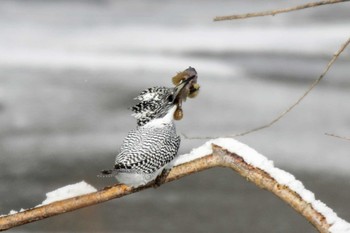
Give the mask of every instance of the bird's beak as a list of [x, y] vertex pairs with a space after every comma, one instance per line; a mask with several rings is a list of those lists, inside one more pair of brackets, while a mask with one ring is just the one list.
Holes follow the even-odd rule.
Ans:
[[175, 87], [174, 98], [174, 100], [177, 99], [178, 95], [180, 95], [180, 94], [186, 87], [188, 83], [196, 77], [196, 75], [194, 75], [186, 79], [179, 84]]

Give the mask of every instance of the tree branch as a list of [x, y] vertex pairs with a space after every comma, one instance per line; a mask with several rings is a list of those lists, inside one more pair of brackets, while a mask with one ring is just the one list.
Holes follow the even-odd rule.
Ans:
[[334, 134], [329, 133], [325, 133], [325, 135], [337, 138], [346, 140], [350, 141], [350, 138], [348, 137], [341, 136]]
[[277, 14], [285, 13], [298, 10], [314, 7], [330, 4], [345, 2], [350, 0], [326, 0], [324, 1], [314, 2], [296, 6], [288, 8], [273, 10], [258, 12], [251, 13], [241, 14], [226, 16], [219, 16], [214, 18], [214, 21], [220, 21], [229, 20], [242, 19], [254, 17], [267, 16], [273, 16]]
[[[256, 160], [261, 160], [260, 156], [268, 160], [250, 148], [232, 139], [220, 139], [225, 141], [226, 145], [230, 144], [234, 145], [239, 153], [234, 153], [229, 151], [222, 146], [215, 145], [215, 141], [209, 141], [206, 145], [211, 145], [211, 152], [202, 155], [198, 158], [190, 154], [181, 156], [178, 160], [179, 165], [175, 166], [171, 171], [165, 181], [166, 183], [194, 173], [214, 167], [224, 167], [231, 168], [246, 179], [260, 187], [273, 193], [287, 203], [310, 222], [320, 232], [328, 232], [331, 225], [327, 221], [327, 217], [322, 214], [314, 208], [312, 203], [308, 202], [299, 194], [286, 185], [276, 181], [276, 178], [261, 168], [252, 165], [244, 160], [244, 156], [252, 156], [255, 152]], [[85, 207], [108, 201], [112, 199], [117, 198], [152, 187], [153, 183], [137, 188], [133, 188], [123, 185], [116, 185], [108, 187], [96, 192], [67, 199], [31, 209], [15, 214], [0, 217], [0, 231], [9, 229], [13, 227], [29, 223], [60, 214], [76, 210]], [[292, 177], [294, 182], [300, 182], [294, 179], [292, 175], [283, 171], [283, 174], [289, 174], [288, 178]], [[270, 162], [271, 167], [279, 172], [282, 170], [273, 167]], [[195, 159], [191, 161], [187, 161], [189, 158]], [[198, 148], [199, 151], [204, 149]]]

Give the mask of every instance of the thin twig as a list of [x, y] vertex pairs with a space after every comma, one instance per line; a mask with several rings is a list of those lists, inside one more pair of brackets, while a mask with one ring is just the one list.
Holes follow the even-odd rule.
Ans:
[[329, 133], [325, 133], [325, 135], [337, 138], [346, 140], [350, 141], [350, 138], [348, 137], [341, 136]]
[[[260, 187], [273, 193], [288, 204], [317, 228], [319, 232], [329, 232], [330, 225], [324, 216], [313, 208], [309, 203], [304, 200], [295, 192], [287, 186], [280, 184], [266, 172], [245, 162], [243, 158], [236, 154], [232, 153], [221, 147], [213, 144], [212, 154], [208, 155], [177, 166], [172, 169], [165, 181], [169, 182], [191, 174], [200, 171], [214, 167], [227, 167], [232, 169], [245, 178]], [[137, 188], [133, 188], [123, 185], [115, 185], [96, 192], [71, 198], [38, 207], [14, 214], [0, 217], [0, 231], [6, 230], [18, 226], [75, 210], [107, 201], [112, 199], [117, 198], [152, 187], [152, 184]]]
[[[235, 137], [242, 136], [270, 127], [282, 118], [287, 114], [301, 102], [311, 91], [324, 77], [330, 68], [332, 66], [339, 56], [345, 49], [349, 44], [350, 42], [350, 36], [345, 43], [341, 45], [341, 47], [334, 54], [332, 58], [321, 75], [314, 81], [302, 96], [298, 98], [296, 102], [294, 103], [270, 122], [269, 123], [238, 134], [225, 136], [228, 137]], [[218, 137], [193, 137], [183, 134], [183, 136], [187, 139], [214, 139]]]
[[251, 13], [241, 14], [226, 16], [219, 16], [214, 18], [214, 21], [218, 21], [231, 20], [249, 18], [253, 17], [268, 16], [274, 16], [274, 15], [293, 11], [314, 7], [330, 4], [345, 2], [350, 1], [348, 0], [326, 0], [324, 1], [314, 2], [296, 6], [288, 8], [273, 10], [258, 12]]

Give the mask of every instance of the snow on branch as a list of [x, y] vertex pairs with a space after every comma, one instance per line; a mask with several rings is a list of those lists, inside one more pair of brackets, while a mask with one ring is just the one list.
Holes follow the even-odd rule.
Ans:
[[[191, 174], [200, 171], [215, 167], [225, 167], [233, 169], [239, 174], [256, 185], [273, 193], [288, 204], [304, 217], [320, 232], [343, 232], [341, 233], [350, 232], [350, 224], [344, 220], [338, 217], [336, 213], [322, 202], [315, 199], [315, 195], [310, 191], [305, 189], [304, 185], [291, 174], [274, 166], [273, 162], [246, 145], [231, 138], [222, 138], [208, 141], [202, 146], [193, 150], [188, 154], [180, 155], [173, 163], [174, 166], [164, 182], [169, 182]], [[93, 205], [117, 198], [152, 187], [152, 183], [137, 188], [133, 188], [123, 185], [114, 185], [95, 192], [93, 187], [83, 182], [77, 184], [64, 187], [52, 192], [47, 196], [53, 198], [32, 209], [25, 210], [19, 213], [13, 212], [8, 215], [0, 217], [0, 230], [6, 230], [21, 225], [85, 207]], [[82, 193], [84, 195], [75, 196]]]
[[58, 201], [78, 196], [98, 191], [94, 187], [88, 184], [84, 181], [80, 182], [75, 184], [65, 186], [55, 190], [47, 193], [46, 195], [46, 199], [40, 204], [37, 207], [44, 205], [45, 205]]

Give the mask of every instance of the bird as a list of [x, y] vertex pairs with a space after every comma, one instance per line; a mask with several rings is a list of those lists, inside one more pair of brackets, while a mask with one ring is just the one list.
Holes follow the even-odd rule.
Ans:
[[182, 100], [184, 92], [189, 89], [193, 81], [197, 79], [197, 73], [194, 68], [190, 67], [184, 71], [185, 77], [174, 87], [153, 87], [143, 90], [135, 99], [140, 101], [131, 108], [133, 115], [137, 121], [137, 125], [136, 129], [131, 130], [124, 139], [120, 149], [120, 153], [116, 155], [114, 168], [100, 171], [102, 176], [115, 176], [118, 182], [135, 188], [149, 183], [153, 181], [156, 187], [163, 183], [166, 176], [171, 169], [171, 163], [177, 155], [181, 140], [179, 135], [177, 135], [174, 120], [174, 116], [177, 109], [178, 105]]

